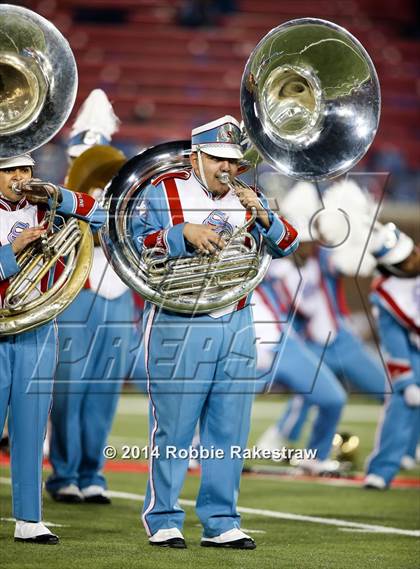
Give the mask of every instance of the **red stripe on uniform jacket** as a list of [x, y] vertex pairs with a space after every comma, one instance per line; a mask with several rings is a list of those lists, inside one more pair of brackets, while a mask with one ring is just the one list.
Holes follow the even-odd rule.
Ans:
[[186, 180], [191, 176], [191, 172], [189, 171], [181, 171], [177, 172], [168, 172], [161, 175], [157, 178], [152, 181], [152, 185], [156, 186], [163, 181], [170, 178], [176, 178]]
[[[252, 213], [250, 209], [247, 209], [246, 211], [245, 218], [247, 222], [251, 219]], [[246, 237], [245, 240], [245, 246], [250, 249], [251, 247], [251, 241], [249, 237]], [[255, 223], [252, 223], [248, 228], [247, 232], [251, 232], [254, 227], [255, 227]]]
[[43, 221], [45, 214], [48, 208], [44, 205], [42, 204], [38, 204], [37, 207], [37, 220], [39, 224]]
[[246, 296], [239, 300], [236, 306], [236, 311], [242, 310], [245, 306], [249, 295]]
[[74, 192], [75, 200], [76, 204], [76, 208], [74, 213], [77, 215], [84, 216], [88, 217], [94, 208], [96, 203], [94, 198], [93, 198], [87, 194], [78, 192]]
[[408, 361], [402, 360], [387, 360], [386, 365], [391, 380], [395, 380], [406, 374], [411, 374], [412, 370], [411, 366]]
[[145, 248], [152, 248], [157, 247], [167, 250], [167, 245], [165, 240], [165, 236], [166, 230], [160, 230], [148, 235], [145, 239], [143, 243]]
[[344, 283], [344, 279], [340, 276], [337, 281], [337, 300], [339, 309], [341, 314], [345, 316], [350, 316], [351, 313], [348, 307], [346, 297]]
[[3, 306], [3, 304], [6, 292], [9, 285], [9, 279], [4, 279], [6, 280], [0, 281], [0, 306]]
[[377, 292], [390, 308], [399, 320], [407, 327], [414, 330], [418, 334], [420, 334], [420, 327], [406, 314], [402, 310], [394, 300], [388, 293], [381, 285], [383, 283], [379, 283], [376, 287]]
[[173, 226], [184, 222], [184, 218], [180, 199], [175, 179], [168, 179], [163, 182], [166, 192], [168, 200], [172, 222]]
[[278, 244], [279, 249], [285, 250], [295, 241], [298, 235], [296, 230], [283, 216], [279, 216], [284, 225], [285, 229], [285, 233], [284, 235]]

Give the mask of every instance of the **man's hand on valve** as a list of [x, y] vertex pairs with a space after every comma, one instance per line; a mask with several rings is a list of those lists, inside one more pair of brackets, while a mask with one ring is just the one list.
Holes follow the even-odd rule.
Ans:
[[184, 227], [183, 233], [186, 240], [199, 252], [205, 255], [211, 255], [225, 248], [227, 244], [226, 242], [217, 232], [206, 225], [200, 224], [187, 223]]

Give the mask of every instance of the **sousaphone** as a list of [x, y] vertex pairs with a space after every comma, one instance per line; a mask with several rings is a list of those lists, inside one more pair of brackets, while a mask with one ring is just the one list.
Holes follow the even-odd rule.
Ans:
[[[71, 112], [77, 92], [77, 70], [75, 60], [67, 40], [48, 20], [25, 8], [11, 5], [0, 5], [0, 158], [8, 158], [32, 151], [48, 141], [60, 130]], [[51, 183], [39, 181], [32, 181], [23, 188], [28, 197], [34, 191], [46, 194], [50, 200], [51, 207], [45, 213], [44, 220], [48, 228], [43, 237], [25, 248], [16, 258], [21, 270], [7, 281], [2, 282], [3, 301], [0, 310], [0, 336], [20, 333], [48, 322], [67, 307], [82, 288], [91, 268], [93, 248], [92, 234], [87, 224], [74, 218], [66, 219], [56, 213], [58, 205], [58, 188]], [[56, 278], [48, 279], [53, 273]]]

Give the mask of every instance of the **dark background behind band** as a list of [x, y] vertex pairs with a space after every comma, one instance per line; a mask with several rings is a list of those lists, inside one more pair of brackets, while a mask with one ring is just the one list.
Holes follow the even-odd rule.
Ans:
[[[32, 0], [18, 3], [34, 10], [52, 21], [68, 39], [75, 54], [79, 71], [79, 91], [72, 117], [55, 141], [63, 146], [72, 118], [82, 102], [94, 87], [105, 89], [123, 123], [114, 142], [131, 156], [140, 149], [163, 141], [187, 138], [192, 127], [226, 114], [239, 115], [239, 89], [243, 68], [250, 53], [261, 38], [272, 28], [290, 19], [310, 16], [331, 20], [345, 27], [359, 39], [371, 56], [378, 71], [382, 92], [382, 113], [379, 131], [371, 149], [357, 169], [373, 172], [393, 172], [387, 187], [387, 200], [414, 201], [419, 184], [418, 146], [420, 134], [420, 64], [418, 59], [420, 26], [418, 3], [408, 0], [398, 2], [374, 0], [317, 1], [298, 0], [292, 3], [273, 0], [118, 0]], [[41, 159], [58, 174], [64, 173], [65, 166], [62, 162], [62, 148], [54, 149], [47, 145]]]

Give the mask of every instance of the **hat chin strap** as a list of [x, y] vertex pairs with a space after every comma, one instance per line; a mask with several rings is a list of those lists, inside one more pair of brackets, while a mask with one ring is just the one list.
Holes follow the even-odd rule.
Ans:
[[206, 189], [210, 192], [205, 175], [204, 170], [202, 159], [202, 152], [200, 148], [198, 148], [197, 151], [198, 164], [200, 177], [202, 182]]

